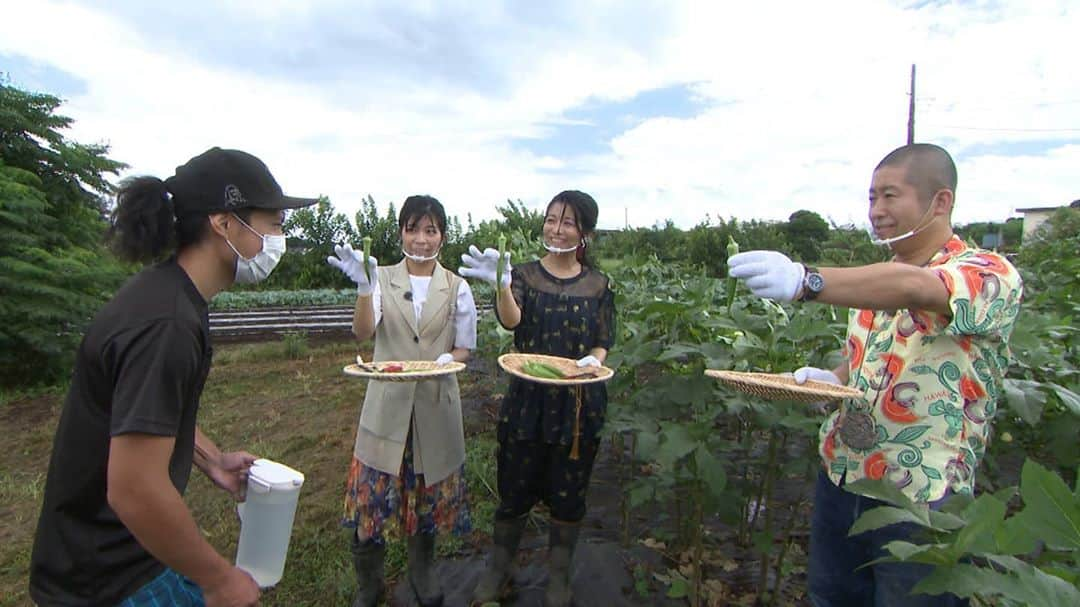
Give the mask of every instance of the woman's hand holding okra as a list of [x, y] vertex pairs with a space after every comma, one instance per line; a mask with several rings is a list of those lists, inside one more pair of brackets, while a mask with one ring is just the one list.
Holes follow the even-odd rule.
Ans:
[[462, 254], [463, 267], [459, 268], [459, 275], [468, 278], [477, 278], [492, 283], [501, 282], [501, 288], [509, 287], [511, 283], [511, 275], [512, 267], [510, 263], [510, 251], [504, 252], [503, 261], [502, 276], [498, 278], [500, 258], [499, 252], [493, 248], [487, 248], [482, 252], [474, 245], [470, 245], [468, 253]]

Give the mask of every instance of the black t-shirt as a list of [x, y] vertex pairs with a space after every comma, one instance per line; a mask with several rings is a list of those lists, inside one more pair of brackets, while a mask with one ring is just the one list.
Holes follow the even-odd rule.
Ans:
[[169, 468], [172, 484], [183, 495], [192, 468], [197, 408], [211, 360], [207, 304], [175, 259], [145, 269], [130, 279], [98, 313], [80, 345], [69, 390], [56, 433], [31, 560], [30, 594], [41, 605], [114, 605], [163, 572], [164, 567], [142, 547], [109, 506], [106, 495], [107, 471], [110, 437], [131, 433], [176, 437]]

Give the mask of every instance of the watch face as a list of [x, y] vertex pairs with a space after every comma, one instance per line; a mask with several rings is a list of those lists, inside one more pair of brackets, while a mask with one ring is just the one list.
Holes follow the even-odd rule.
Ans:
[[823, 277], [820, 274], [812, 273], [807, 276], [806, 283], [807, 287], [812, 291], [819, 292], [823, 289], [824, 285]]

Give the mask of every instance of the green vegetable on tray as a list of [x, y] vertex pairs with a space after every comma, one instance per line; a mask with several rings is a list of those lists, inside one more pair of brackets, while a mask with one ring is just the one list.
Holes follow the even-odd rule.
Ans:
[[528, 375], [540, 378], [551, 379], [565, 379], [566, 375], [560, 370], [554, 366], [543, 363], [531, 361], [527, 361], [521, 365], [521, 371]]

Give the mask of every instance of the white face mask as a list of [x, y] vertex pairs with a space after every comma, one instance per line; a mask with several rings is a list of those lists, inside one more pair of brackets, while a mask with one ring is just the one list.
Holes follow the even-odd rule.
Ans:
[[578, 246], [571, 247], [567, 248], [560, 248], [549, 244], [545, 241], [543, 241], [543, 245], [548, 252], [559, 254], [563, 254], [577, 251]]
[[405, 250], [403, 245], [401, 249], [403, 255], [410, 260], [417, 263], [425, 263], [437, 259], [441, 250], [441, 245], [431, 256], [425, 257], [411, 254]]
[[895, 243], [914, 236], [919, 233], [931, 224], [933, 219], [925, 224], [922, 224], [931, 213], [933, 209], [933, 204], [932, 202], [920, 220], [918, 225], [914, 228], [902, 234], [893, 237], [882, 239], [877, 238], [873, 225], [868, 230], [872, 244], [879, 246], [890, 246]]
[[262, 248], [256, 255], [246, 260], [226, 237], [227, 243], [237, 255], [235, 281], [239, 284], [252, 284], [265, 280], [273, 271], [286, 251], [286, 239], [284, 235], [265, 235], [261, 234], [237, 216], [233, 216], [248, 229], [263, 239]]

